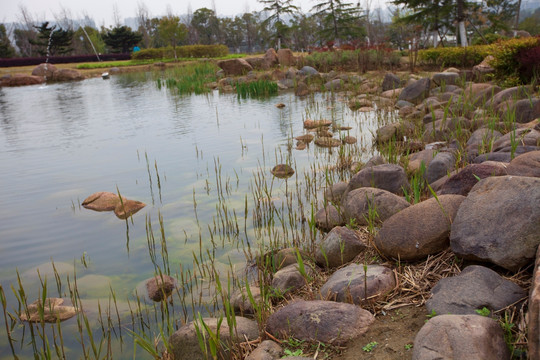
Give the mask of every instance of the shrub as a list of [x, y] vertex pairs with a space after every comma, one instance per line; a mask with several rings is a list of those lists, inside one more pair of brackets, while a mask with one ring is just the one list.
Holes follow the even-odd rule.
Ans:
[[164, 57], [164, 53], [163, 48], [151, 48], [149, 49], [143, 49], [137, 52], [133, 53], [132, 58], [136, 60], [151, 59], [161, 59]]
[[518, 54], [518, 61], [520, 65], [519, 70], [519, 74], [522, 81], [527, 82], [534, 80], [538, 82], [540, 79], [540, 46], [530, 48], [526, 49], [522, 49]]
[[393, 67], [400, 64], [401, 54], [383, 45], [379, 46], [364, 47], [354, 50], [322, 51], [314, 52], [304, 58], [305, 63], [321, 71], [326, 72], [332, 69], [341, 70], [359, 70], [363, 71], [380, 69], [383, 66], [389, 66]]
[[485, 45], [481, 46], [457, 47], [436, 48], [419, 51], [419, 61], [425, 64], [434, 65], [444, 67], [454, 66], [461, 67], [471, 67], [481, 62], [489, 53], [489, 46]]
[[507, 77], [519, 77], [521, 81], [526, 82], [530, 81], [531, 78], [526, 75], [527, 71], [523, 67], [522, 60], [527, 62], [534, 59], [534, 52], [533, 48], [540, 46], [540, 37], [531, 37], [529, 38], [517, 38], [506, 41], [499, 42], [489, 45], [490, 49], [490, 54], [494, 56], [494, 59], [491, 64], [495, 70], [498, 78], [503, 79]]

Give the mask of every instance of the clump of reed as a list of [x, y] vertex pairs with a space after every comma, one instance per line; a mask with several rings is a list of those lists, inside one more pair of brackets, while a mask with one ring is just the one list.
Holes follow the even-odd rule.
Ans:
[[241, 99], [252, 98], [263, 98], [275, 95], [277, 95], [278, 91], [278, 86], [276, 82], [267, 80], [259, 80], [251, 82], [238, 82], [236, 85], [236, 91], [238, 95]]
[[208, 62], [198, 62], [170, 69], [165, 73], [164, 78], [160, 78], [157, 80], [157, 84], [160, 89], [163, 84], [169, 89], [174, 90], [182, 95], [193, 94], [203, 94], [209, 92], [210, 88], [206, 85], [216, 81], [216, 73], [218, 69], [214, 63]]

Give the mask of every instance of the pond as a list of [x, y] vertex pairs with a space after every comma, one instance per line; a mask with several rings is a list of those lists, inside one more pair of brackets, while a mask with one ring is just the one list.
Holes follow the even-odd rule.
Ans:
[[[96, 78], [78, 82], [0, 89], [0, 204], [0, 282], [6, 297], [6, 311], [15, 316], [22, 288], [29, 304], [42, 295], [43, 283], [47, 278], [47, 296], [69, 297], [76, 278], [78, 295], [89, 317], [89, 327], [82, 325], [74, 318], [62, 323], [64, 345], [72, 359], [94, 354], [88, 344], [108, 337], [114, 339], [108, 344], [115, 358], [133, 358], [132, 336], [119, 328], [137, 331], [133, 316], [142, 313], [160, 323], [152, 311], [163, 313], [163, 309], [135, 296], [135, 288], [162, 270], [190, 284], [176, 293], [183, 299], [171, 305], [173, 328], [192, 318], [194, 311], [211, 312], [217, 309], [213, 292], [204, 293], [199, 287], [211, 268], [222, 276], [238, 272], [246, 263], [246, 253], [262, 251], [270, 245], [307, 247], [320, 235], [311, 231], [308, 221], [312, 211], [322, 206], [322, 188], [344, 176], [335, 166], [345, 155], [364, 162], [371, 156], [372, 134], [378, 126], [377, 114], [352, 112], [338, 94], [328, 93], [299, 98], [289, 91], [267, 99], [239, 99], [236, 94], [179, 95], [157, 85], [154, 72], [113, 76], [108, 80]], [[357, 144], [333, 149], [317, 148], [313, 143], [304, 150], [296, 150], [294, 137], [304, 134], [304, 119], [326, 119], [353, 129], [341, 133], [357, 137]], [[145, 202], [147, 206], [127, 220], [120, 220], [111, 212], [94, 212], [79, 205], [88, 195], [100, 191], [120, 192], [124, 197]], [[7, 316], [0, 328], [0, 358], [12, 358], [4, 323], [9, 325], [17, 355], [31, 356], [33, 351], [27, 325]], [[278, 163], [290, 163], [297, 173], [288, 179], [274, 178], [269, 171]], [[114, 310], [114, 332], [104, 331], [99, 318], [107, 307]], [[35, 334], [38, 352], [43, 349], [43, 341]], [[52, 347], [52, 330], [46, 330]], [[286, 104], [282, 110], [276, 107], [277, 102]], [[80, 350], [82, 337], [87, 350]]]

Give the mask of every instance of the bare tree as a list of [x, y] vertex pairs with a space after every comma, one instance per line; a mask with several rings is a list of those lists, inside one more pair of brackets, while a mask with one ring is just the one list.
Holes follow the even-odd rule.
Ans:
[[113, 5], [113, 18], [114, 26], [116, 27], [120, 27], [121, 25], [121, 18], [118, 6], [119, 5], [115, 2]]
[[53, 16], [56, 22], [62, 29], [67, 30], [75, 30], [74, 28], [74, 24], [73, 17], [71, 12], [72, 11], [61, 5], [60, 6], [60, 12], [58, 13], [53, 13]]

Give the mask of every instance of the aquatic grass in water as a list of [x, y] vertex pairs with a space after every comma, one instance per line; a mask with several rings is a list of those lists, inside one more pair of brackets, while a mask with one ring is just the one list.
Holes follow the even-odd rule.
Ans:
[[262, 98], [277, 95], [278, 91], [278, 86], [276, 82], [267, 80], [258, 80], [253, 82], [239, 83], [236, 84], [236, 90], [239, 97], [243, 99], [250, 98]]
[[180, 94], [185, 95], [194, 93], [195, 94], [203, 94], [211, 91], [207, 84], [216, 81], [217, 66], [209, 62], [200, 62], [202, 63], [191, 64], [181, 67], [175, 68], [167, 72], [165, 80], [161, 79], [156, 80], [160, 89], [164, 82], [167, 88], [176, 90]]

